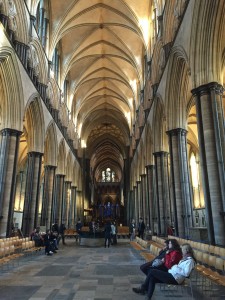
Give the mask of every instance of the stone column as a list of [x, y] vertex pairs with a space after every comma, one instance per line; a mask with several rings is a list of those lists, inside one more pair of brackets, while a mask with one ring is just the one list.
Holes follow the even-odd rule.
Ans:
[[28, 156], [27, 170], [26, 179], [25, 196], [24, 201], [24, 207], [22, 223], [22, 231], [25, 236], [29, 236], [34, 228], [37, 227], [38, 217], [39, 200], [40, 184], [41, 167], [43, 154], [38, 152], [30, 152], [27, 154]]
[[41, 220], [41, 224], [42, 226], [46, 226], [46, 229], [51, 229], [51, 224], [55, 223], [55, 219], [53, 219], [53, 215], [52, 211], [53, 205], [52, 206], [53, 200], [53, 187], [56, 167], [48, 165], [44, 167], [44, 179], [43, 196], [42, 205]]
[[147, 201], [147, 206], [149, 214], [149, 223], [150, 229], [152, 232], [152, 233], [154, 232], [153, 215], [153, 211], [154, 203], [156, 203], [156, 195], [155, 176], [155, 166], [153, 165], [148, 165], [147, 167], [146, 165], [147, 175], [147, 191], [148, 191], [147, 195], [148, 203]]
[[82, 201], [82, 192], [83, 191], [77, 190], [77, 218], [78, 218], [82, 219], [80, 220], [83, 221]]
[[146, 227], [148, 223], [148, 219], [147, 204], [147, 197], [146, 192], [147, 194], [146, 183], [146, 174], [142, 174], [141, 177], [141, 190], [142, 206], [142, 212], [143, 222], [144, 220]]
[[130, 190], [129, 193], [129, 198], [127, 204], [127, 216], [128, 224], [129, 224], [134, 215], [134, 203], [133, 194], [133, 190]]
[[187, 146], [186, 136], [187, 132], [186, 130], [179, 128], [168, 131], [167, 133], [169, 137], [170, 156], [171, 168], [172, 189], [173, 197], [173, 202], [174, 212], [176, 209], [176, 215], [175, 220], [177, 221], [177, 225], [175, 222], [175, 231], [177, 236], [183, 237], [187, 239], [189, 238], [189, 229], [193, 226], [192, 209], [193, 211], [192, 201], [193, 201], [192, 197], [188, 165]]
[[54, 186], [53, 199], [52, 218], [53, 222], [57, 222], [59, 224], [63, 223], [62, 222], [62, 202], [64, 186], [64, 181], [65, 175], [60, 174], [56, 174], [58, 175], [55, 175]]
[[67, 181], [65, 181], [64, 184], [63, 203], [62, 201], [62, 220], [64, 224], [68, 227], [68, 215], [69, 211], [68, 210], [71, 198], [71, 182]]
[[76, 213], [76, 191], [77, 187], [73, 186], [71, 188], [71, 209], [70, 207], [71, 213], [71, 225], [74, 229], [75, 227], [76, 221], [75, 221], [77, 216]]
[[139, 223], [139, 218], [142, 217], [142, 210], [141, 195], [141, 181], [138, 181], [136, 182], [137, 186], [137, 191], [136, 189], [137, 195], [136, 199], [137, 203], [136, 201], [137, 205], [137, 210], [136, 212], [137, 216], [137, 220]]
[[18, 154], [19, 144], [21, 132], [16, 130], [6, 128], [6, 129], [1, 130], [0, 135], [0, 237], [8, 237], [11, 232], [11, 228], [13, 221], [13, 216], [15, 196], [16, 178], [16, 170], [18, 158]]
[[132, 217], [135, 221], [136, 225], [138, 221], [138, 209], [137, 194], [137, 186], [133, 186], [133, 197], [134, 209], [134, 213]]
[[222, 99], [223, 87], [215, 81], [192, 90], [192, 92], [195, 97], [196, 105], [198, 134], [200, 157], [200, 162], [204, 195], [206, 209], [207, 225], [208, 229], [209, 241], [212, 244], [216, 244], [225, 246], [225, 219], [224, 221], [225, 213], [225, 167], [224, 163], [225, 159], [225, 137], [224, 116]]
[[158, 230], [158, 234], [166, 236], [167, 234], [167, 222], [171, 223], [170, 216], [170, 196], [169, 192], [168, 175], [168, 154], [167, 152], [159, 151], [161, 152], [157, 152], [153, 153], [155, 160], [156, 185], [157, 199], [157, 212]]

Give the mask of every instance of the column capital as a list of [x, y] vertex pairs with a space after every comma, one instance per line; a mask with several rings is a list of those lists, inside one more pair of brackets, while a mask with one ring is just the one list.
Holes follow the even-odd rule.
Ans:
[[221, 96], [224, 90], [224, 87], [220, 84], [217, 82], [210, 82], [210, 83], [203, 85], [200, 86], [191, 90], [192, 94], [194, 95], [198, 95], [209, 94], [213, 89], [217, 94], [221, 94]]
[[55, 176], [59, 178], [64, 178], [66, 176], [63, 174], [56, 174]]
[[17, 137], [21, 135], [22, 133], [23, 132], [15, 129], [7, 128], [5, 128], [1, 130], [0, 133], [4, 136], [8, 135], [11, 136], [17, 136]]
[[30, 151], [32, 152], [28, 152], [27, 155], [30, 157], [42, 157], [43, 155], [43, 153], [34, 151]]
[[140, 177], [142, 178], [146, 177], [146, 174], [141, 174]]
[[153, 153], [154, 157], [158, 157], [167, 156], [169, 155], [169, 153], [165, 151], [157, 151], [159, 152], [155, 152]]
[[147, 165], [145, 168], [148, 170], [153, 170], [155, 167], [155, 165]]
[[65, 184], [71, 184], [73, 182], [68, 180], [67, 180], [66, 179]]
[[177, 136], [179, 135], [186, 136], [188, 131], [185, 129], [179, 128], [175, 128], [177, 129], [173, 129], [166, 131], [167, 135], [172, 136]]
[[136, 181], [137, 185], [141, 183], [140, 179], [139, 181]]
[[45, 164], [44, 169], [48, 169], [46, 170], [50, 169], [48, 170], [54, 170], [58, 167], [51, 165], [46, 165]]

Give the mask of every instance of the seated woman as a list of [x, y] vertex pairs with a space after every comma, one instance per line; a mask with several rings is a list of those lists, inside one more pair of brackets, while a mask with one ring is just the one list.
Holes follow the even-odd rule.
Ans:
[[155, 284], [158, 283], [172, 284], [175, 285], [182, 284], [186, 277], [188, 277], [193, 269], [194, 269], [196, 260], [195, 260], [192, 248], [189, 244], [183, 244], [182, 249], [183, 257], [178, 264], [172, 266], [167, 272], [160, 270], [154, 269], [150, 269], [148, 275], [148, 282], [145, 282], [145, 284], [142, 284], [140, 288], [133, 288], [134, 293], [139, 293], [143, 294], [146, 290], [147, 292], [147, 296], [146, 300], [150, 300], [151, 299], [155, 289]]
[[160, 250], [159, 255], [153, 260], [143, 264], [140, 266], [140, 270], [147, 276], [149, 269], [149, 268], [153, 266], [155, 261], [159, 259], [160, 260], [162, 260], [165, 256], [169, 248], [169, 240], [165, 240], [164, 242], [164, 246], [162, 250]]
[[179, 262], [182, 258], [182, 252], [179, 244], [177, 240], [175, 239], [170, 239], [169, 241], [168, 248], [169, 248], [164, 258], [162, 258], [163, 265], [163, 269], [162, 267], [160, 268], [166, 271], [171, 268], [171, 267]]
[[[153, 260], [153, 265], [150, 267], [149, 268], [147, 272], [147, 276], [144, 283], [141, 285], [144, 287], [148, 286], [149, 282], [149, 272], [153, 269], [157, 269], [166, 272], [174, 265], [179, 263], [178, 262], [182, 259], [182, 252], [179, 244], [176, 239], [170, 239], [168, 245], [168, 250], [167, 250], [165, 255], [164, 258], [161, 259], [161, 264], [154, 265], [154, 261]], [[144, 290], [141, 286], [140, 288], [133, 288], [133, 291], [137, 293], [144, 294], [145, 294], [145, 288]]]

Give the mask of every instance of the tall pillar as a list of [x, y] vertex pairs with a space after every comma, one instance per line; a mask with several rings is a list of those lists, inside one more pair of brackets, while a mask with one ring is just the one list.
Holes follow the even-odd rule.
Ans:
[[128, 224], [129, 224], [134, 215], [134, 203], [133, 190], [130, 190], [129, 193], [128, 197], [129, 196], [127, 203], [127, 216]]
[[39, 199], [40, 185], [41, 166], [42, 160], [42, 155], [44, 154], [37, 152], [30, 152], [26, 155], [28, 155], [28, 159], [26, 179], [26, 183], [24, 203], [24, 207], [22, 223], [22, 231], [25, 236], [29, 236], [33, 229], [33, 228], [37, 226], [38, 218]]
[[63, 203], [62, 201], [62, 220], [64, 224], [68, 227], [68, 215], [69, 211], [68, 211], [70, 203], [71, 197], [71, 182], [69, 181], [65, 181], [64, 184]]
[[76, 191], [77, 187], [73, 186], [71, 188], [71, 205], [70, 212], [71, 210], [70, 217], [71, 222], [70, 220], [70, 222], [72, 227], [75, 228], [76, 221], [75, 220], [77, 216], [76, 215]]
[[203, 85], [191, 91], [195, 97], [196, 101], [197, 122], [201, 171], [205, 203], [209, 241], [212, 244], [225, 245], [225, 195], [225, 164], [224, 166], [225, 158], [225, 136], [224, 117], [222, 97], [223, 91], [223, 87], [216, 82], [213, 82]]
[[147, 192], [148, 190], [147, 197], [147, 207], [149, 215], [149, 226], [152, 233], [154, 233], [153, 214], [154, 207], [154, 203], [156, 203], [156, 195], [155, 176], [155, 166], [153, 165], [148, 165], [147, 167], [146, 165], [147, 177]]
[[51, 229], [51, 224], [55, 222], [55, 220], [51, 217], [53, 216], [52, 212], [53, 204], [52, 206], [53, 198], [53, 186], [54, 182], [55, 172], [56, 167], [48, 165], [44, 167], [44, 179], [43, 196], [42, 205], [41, 220], [41, 224], [42, 226], [46, 226], [46, 229]]
[[53, 222], [56, 222], [60, 224], [62, 223], [62, 203], [64, 187], [64, 181], [65, 175], [60, 174], [56, 174], [58, 175], [55, 175], [54, 185], [53, 198], [52, 217]]
[[187, 144], [186, 138], [187, 132], [185, 129], [178, 128], [168, 131], [167, 133], [169, 137], [170, 156], [171, 170], [172, 187], [173, 197], [173, 207], [176, 208], [176, 215], [175, 219], [177, 224], [175, 222], [175, 231], [177, 236], [183, 237], [187, 239], [189, 238], [189, 230], [193, 225], [192, 210], [193, 210], [191, 189], [189, 172], [188, 167]]
[[134, 213], [132, 217], [134, 219], [136, 224], [138, 224], [138, 209], [137, 194], [137, 186], [133, 186], [133, 197], [134, 209]]
[[17, 165], [19, 144], [21, 132], [16, 130], [6, 128], [6, 129], [1, 130], [0, 135], [0, 237], [5, 237], [10, 235], [12, 223], [13, 223], [13, 214], [15, 194], [16, 180], [16, 169]]
[[83, 221], [83, 216], [82, 201], [82, 191], [78, 190], [77, 191], [77, 218], [78, 218], [82, 219], [80, 220]]
[[148, 224], [148, 220], [147, 205], [147, 200], [146, 191], [147, 193], [146, 184], [146, 174], [142, 174], [141, 177], [141, 191], [142, 207], [142, 212], [141, 214], [143, 218], [143, 220], [145, 223], [146, 226]]
[[139, 223], [139, 218], [143, 216], [141, 214], [142, 212], [141, 194], [141, 181], [137, 181], [136, 183], [137, 185], [136, 194], [137, 192], [136, 202], [137, 200], [136, 204], [137, 202], [137, 212], [136, 210], [137, 216], [137, 220]]
[[168, 175], [168, 153], [163, 151], [159, 151], [161, 152], [157, 152], [153, 153], [155, 160], [156, 185], [157, 197], [157, 214], [158, 230], [158, 234], [166, 236], [167, 234], [167, 224], [171, 222], [170, 217], [170, 196], [169, 192]]

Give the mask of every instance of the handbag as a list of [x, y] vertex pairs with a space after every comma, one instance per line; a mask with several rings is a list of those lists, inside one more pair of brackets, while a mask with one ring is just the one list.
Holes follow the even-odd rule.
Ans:
[[164, 262], [160, 259], [155, 259], [152, 264], [152, 267], [158, 267], [162, 265], [163, 263]]

